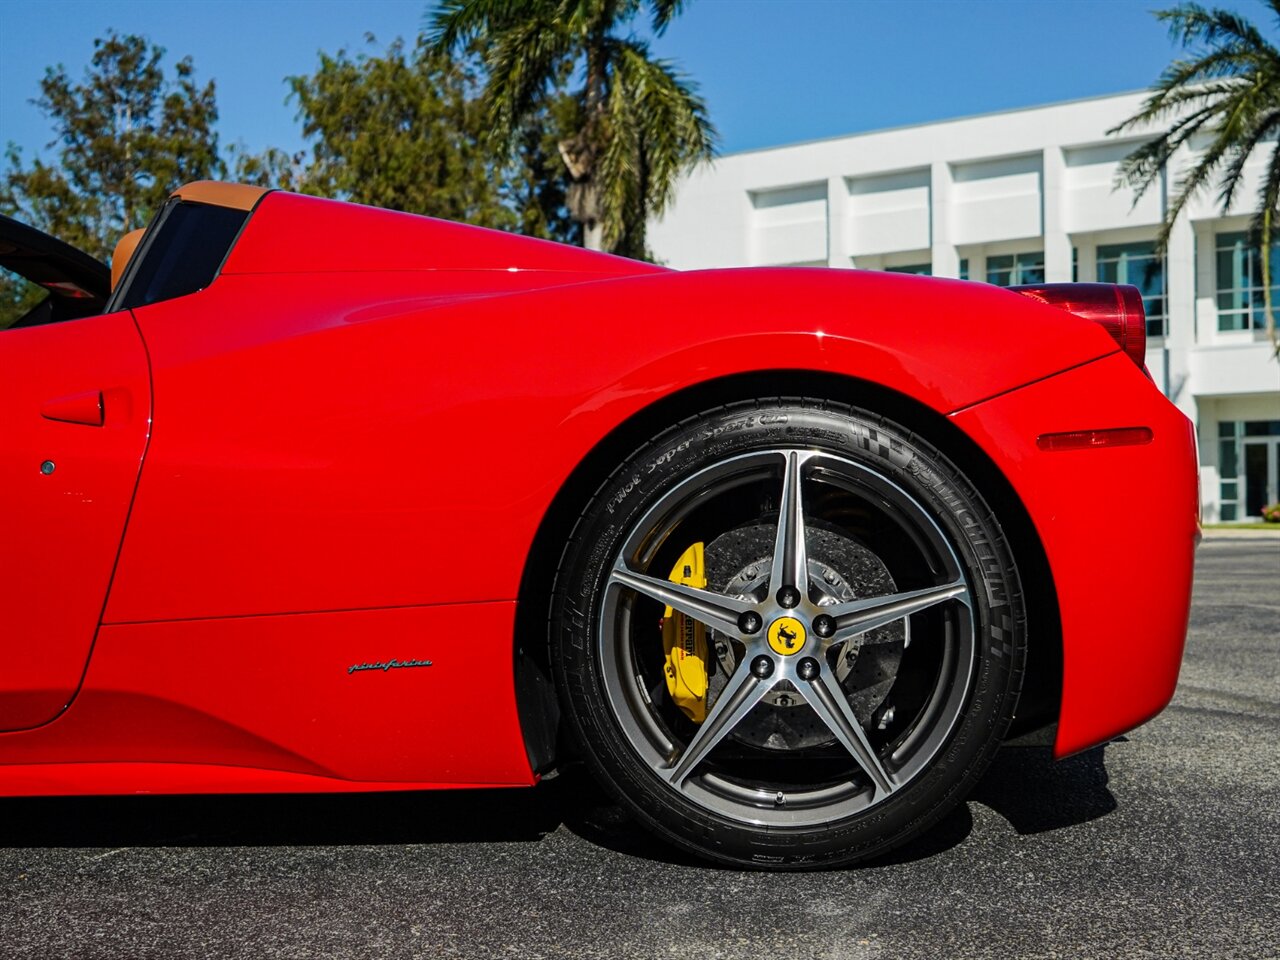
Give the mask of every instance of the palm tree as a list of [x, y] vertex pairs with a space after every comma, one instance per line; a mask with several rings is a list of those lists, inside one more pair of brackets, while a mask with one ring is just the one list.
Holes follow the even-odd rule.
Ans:
[[[1170, 26], [1171, 36], [1194, 54], [1190, 59], [1177, 59], [1166, 69], [1138, 113], [1108, 133], [1117, 133], [1173, 120], [1165, 132], [1130, 153], [1122, 163], [1119, 180], [1136, 188], [1138, 198], [1158, 179], [1175, 152], [1199, 133], [1208, 134], [1209, 144], [1177, 183], [1157, 240], [1158, 250], [1164, 252], [1172, 225], [1193, 195], [1217, 180], [1222, 211], [1227, 211], [1243, 184], [1246, 163], [1259, 149], [1270, 151], [1249, 232], [1260, 251], [1266, 330], [1278, 357], [1280, 352], [1271, 300], [1271, 250], [1280, 228], [1280, 87], [1280, 52], [1253, 23], [1232, 11], [1184, 3], [1155, 15]], [[1280, 0], [1264, 1], [1280, 26]]]
[[652, 57], [647, 42], [618, 32], [647, 6], [655, 35], [661, 35], [683, 6], [684, 0], [443, 0], [431, 20], [430, 41], [440, 50], [461, 51], [474, 42], [482, 49], [487, 75], [485, 92], [496, 149], [504, 156], [516, 149], [537, 106], [563, 89], [568, 78], [581, 77], [581, 87], [569, 93], [571, 109], [554, 111], [569, 118], [558, 140], [558, 149], [568, 175], [567, 205], [572, 218], [583, 225], [585, 246], [643, 257], [645, 218], [663, 211], [672, 196], [676, 180], [685, 170], [714, 156], [717, 136], [694, 84], [670, 62]]

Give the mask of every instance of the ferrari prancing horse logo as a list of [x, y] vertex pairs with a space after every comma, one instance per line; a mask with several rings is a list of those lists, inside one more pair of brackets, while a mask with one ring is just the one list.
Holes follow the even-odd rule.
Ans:
[[767, 635], [768, 642], [772, 650], [779, 655], [788, 656], [798, 652], [804, 645], [806, 638], [806, 629], [800, 621], [793, 617], [785, 616], [777, 619], [770, 625]]

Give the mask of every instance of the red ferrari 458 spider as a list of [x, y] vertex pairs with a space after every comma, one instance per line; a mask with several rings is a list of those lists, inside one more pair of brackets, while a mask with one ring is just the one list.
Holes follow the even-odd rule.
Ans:
[[724, 864], [782, 868], [838, 865], [881, 853], [920, 832], [958, 802], [1008, 736], [1055, 723], [1059, 757], [1103, 742], [1158, 713], [1174, 691], [1187, 621], [1198, 508], [1194, 430], [1145, 375], [1143, 305], [1133, 287], [1051, 284], [1022, 289], [852, 270], [757, 269], [687, 272], [432, 219], [231, 184], [199, 183], [177, 190], [142, 236], [122, 240], [112, 268], [11, 219], [0, 226], [0, 265], [48, 288], [48, 298], [0, 334], [0, 471], [6, 514], [0, 576], [0, 795], [327, 791], [529, 786], [568, 758], [581, 758], [633, 816], [666, 839]]

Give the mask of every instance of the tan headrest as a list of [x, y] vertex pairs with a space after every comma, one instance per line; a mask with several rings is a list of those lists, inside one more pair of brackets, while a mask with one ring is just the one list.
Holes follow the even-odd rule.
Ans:
[[113, 292], [116, 288], [145, 231], [140, 227], [124, 235], [117, 243], [113, 251], [111, 263], [111, 288]]

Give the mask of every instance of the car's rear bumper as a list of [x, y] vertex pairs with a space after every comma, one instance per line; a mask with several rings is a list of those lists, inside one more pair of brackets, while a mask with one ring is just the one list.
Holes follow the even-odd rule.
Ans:
[[[1042, 541], [1054, 581], [1062, 630], [1063, 683], [1055, 755], [1060, 757], [1103, 742], [1150, 719], [1168, 704], [1176, 686], [1188, 621], [1195, 545], [1199, 535], [1195, 439], [1192, 424], [1121, 354], [1115, 354], [955, 413], [952, 420], [979, 444], [1003, 470], [1023, 502]], [[1045, 452], [1036, 443], [1043, 434], [1138, 426], [1150, 427], [1154, 438], [1146, 444]]]

